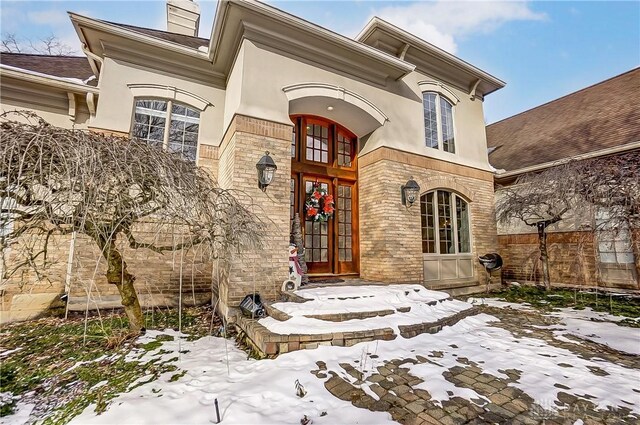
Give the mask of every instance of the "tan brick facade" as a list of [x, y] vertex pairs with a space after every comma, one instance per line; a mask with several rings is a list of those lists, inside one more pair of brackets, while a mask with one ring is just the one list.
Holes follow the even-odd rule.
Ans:
[[[498, 246], [494, 210], [493, 178], [491, 173], [432, 159], [387, 148], [380, 148], [359, 159], [361, 277], [378, 281], [423, 283], [423, 257], [421, 243], [420, 207], [418, 202], [408, 209], [401, 204], [400, 187], [412, 177], [421, 186], [421, 193], [440, 188], [459, 193], [469, 201], [471, 222], [472, 251], [473, 257], [497, 250]], [[484, 270], [476, 261], [474, 279], [484, 280]]]
[[[222, 188], [237, 190], [235, 195], [261, 217], [267, 226], [263, 248], [257, 251], [240, 253], [229, 259], [224, 275], [219, 287], [220, 310], [226, 314], [229, 307], [237, 307], [244, 296], [255, 291], [268, 300], [274, 300], [279, 295], [282, 282], [288, 277], [289, 211], [290, 181], [291, 169], [290, 147], [292, 134], [292, 126], [236, 115], [229, 127], [220, 148], [218, 182]], [[256, 162], [268, 151], [278, 167], [274, 181], [264, 192], [258, 188]]]
[[[64, 307], [59, 297], [68, 292], [70, 309], [85, 309], [89, 298], [89, 309], [120, 307], [118, 289], [106, 282], [104, 261], [95, 243], [87, 237], [81, 235], [76, 238], [72, 258], [69, 258], [72, 236], [58, 236], [49, 244], [48, 259], [49, 265], [42, 276], [37, 276], [33, 270], [25, 268], [0, 285], [0, 323], [36, 317], [51, 308]], [[183, 303], [187, 305], [200, 304], [210, 299], [213, 281], [217, 276], [212, 263], [199, 257], [197, 248], [188, 252], [178, 252], [161, 255], [145, 249], [136, 250], [130, 249], [121, 244], [121, 248], [130, 270], [136, 277], [136, 289], [143, 306], [174, 306], [178, 304], [180, 287], [182, 281]], [[199, 164], [216, 177], [218, 172], [218, 147], [202, 145], [199, 152]], [[18, 247], [8, 251], [7, 263], [10, 267], [16, 263], [12, 261]]]
[[[632, 289], [638, 289], [640, 284], [630, 279], [619, 281], [608, 280], [608, 275], [599, 270], [594, 234], [590, 232], [570, 231], [572, 232], [548, 232], [547, 241], [549, 260], [550, 280], [553, 285], [584, 286], [592, 287], [596, 286]], [[497, 237], [500, 247], [499, 251], [504, 260], [503, 277], [506, 280], [524, 282], [542, 282], [538, 243], [538, 234], [524, 234], [501, 235]]]

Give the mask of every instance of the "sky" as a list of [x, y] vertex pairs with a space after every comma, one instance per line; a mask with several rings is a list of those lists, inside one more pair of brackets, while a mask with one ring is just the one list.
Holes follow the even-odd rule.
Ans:
[[[485, 1], [481, 0], [461, 1], [444, 0], [428, 1], [320, 1], [316, 0], [271, 1], [271, 5], [349, 37], [355, 37], [371, 17], [378, 16], [434, 44], [506, 82], [506, 87], [485, 98], [485, 121], [492, 123], [640, 66], [640, 1]], [[11, 33], [24, 40], [35, 40], [53, 34], [75, 49], [79, 49], [79, 42], [65, 11], [70, 11], [100, 19], [166, 30], [165, 4], [164, 0], [128, 1], [102, 1], [96, 0], [74, 1], [0, 1], [0, 30], [3, 35]], [[200, 0], [201, 14], [200, 36], [209, 38], [217, 2]]]

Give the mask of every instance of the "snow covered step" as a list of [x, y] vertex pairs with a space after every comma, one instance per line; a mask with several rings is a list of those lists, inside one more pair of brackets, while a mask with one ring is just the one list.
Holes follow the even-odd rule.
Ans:
[[[371, 290], [362, 286], [355, 287], [321, 288], [301, 292], [308, 301], [301, 303], [275, 303], [267, 308], [272, 312], [278, 312], [275, 316], [253, 321], [238, 315], [237, 326], [246, 333], [257, 349], [268, 355], [275, 355], [301, 349], [316, 348], [320, 345], [349, 346], [362, 342], [377, 340], [390, 340], [399, 337], [410, 338], [423, 333], [436, 333], [446, 326], [452, 325], [463, 318], [478, 312], [471, 304], [450, 299], [448, 295], [427, 290], [418, 285], [392, 285], [387, 287], [378, 286]], [[345, 293], [358, 291], [354, 296], [339, 296], [335, 294], [309, 293], [320, 289], [324, 291], [340, 289]], [[347, 319], [339, 321], [325, 320], [332, 317]], [[371, 310], [372, 307], [380, 307], [384, 305], [388, 308], [379, 310]], [[350, 318], [358, 315], [369, 316], [362, 318]], [[390, 311], [390, 314], [381, 315], [377, 313]], [[368, 304], [361, 301], [369, 300]]]

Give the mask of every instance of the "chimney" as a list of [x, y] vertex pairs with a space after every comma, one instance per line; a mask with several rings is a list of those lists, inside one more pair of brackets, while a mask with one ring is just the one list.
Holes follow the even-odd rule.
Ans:
[[167, 0], [167, 31], [184, 35], [193, 36], [198, 36], [200, 13], [199, 5], [192, 0]]

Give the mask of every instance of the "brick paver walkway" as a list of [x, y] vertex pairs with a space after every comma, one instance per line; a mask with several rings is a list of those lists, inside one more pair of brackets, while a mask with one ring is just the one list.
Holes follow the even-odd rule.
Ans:
[[[389, 412], [395, 421], [409, 425], [438, 424], [485, 424], [489, 423], [510, 424], [573, 424], [580, 418], [585, 425], [601, 424], [640, 423], [640, 416], [631, 414], [630, 408], [621, 407], [598, 410], [597, 406], [588, 399], [596, 398], [587, 394], [580, 398], [568, 393], [560, 391], [554, 406], [542, 406], [536, 403], [532, 397], [510, 384], [519, 381], [521, 371], [513, 369], [499, 370], [509, 378], [494, 376], [484, 372], [472, 359], [458, 358], [458, 365], [443, 373], [444, 378], [457, 387], [470, 389], [489, 400], [475, 399], [468, 400], [449, 392], [450, 400], [434, 401], [428, 391], [414, 387], [423, 382], [421, 378], [411, 375], [408, 364], [437, 363], [443, 352], [427, 351], [406, 359], [389, 361], [377, 367], [377, 371], [367, 377], [365, 383], [357, 364], [339, 364], [355, 381], [353, 385], [342, 378], [335, 371], [327, 370], [324, 362], [318, 362], [318, 369], [311, 372], [322, 379], [326, 379], [325, 386], [334, 396], [350, 402], [356, 407]], [[535, 327], [552, 324], [554, 319], [540, 314], [486, 307], [484, 311], [502, 320], [493, 324], [507, 330], [517, 337], [537, 338], [547, 341], [551, 345], [569, 350], [586, 359], [598, 358], [629, 368], [640, 377], [640, 358], [615, 351], [594, 343], [576, 339], [575, 343], [554, 339], [551, 330]], [[379, 399], [378, 400], [359, 388], [364, 382]], [[594, 367], [590, 371], [596, 375], [607, 374], [604, 370]], [[558, 368], [572, 368], [570, 364], [557, 363]], [[640, 394], [632, 394], [631, 399], [640, 400]], [[558, 383], [554, 386], [561, 389], [569, 389]]]

